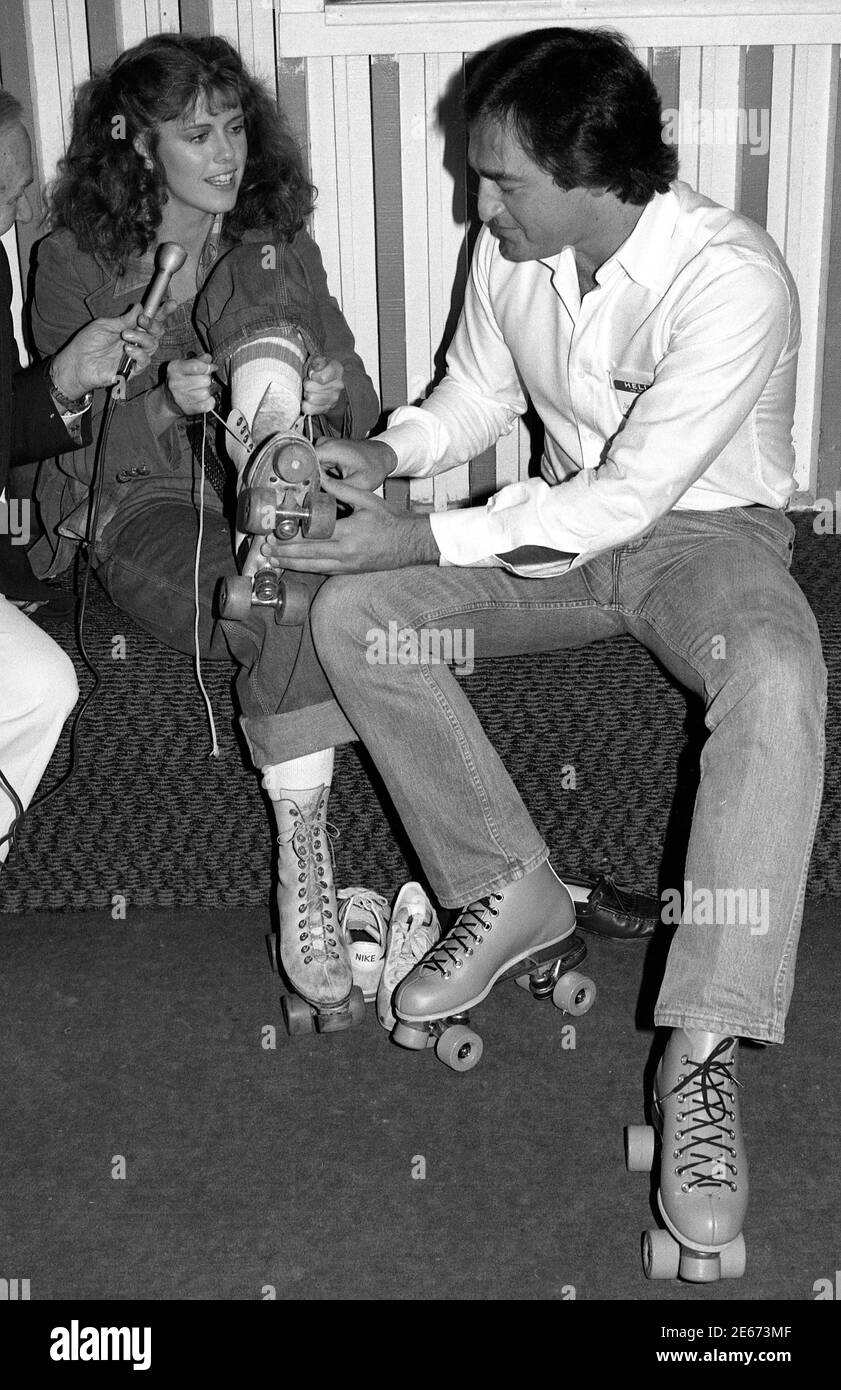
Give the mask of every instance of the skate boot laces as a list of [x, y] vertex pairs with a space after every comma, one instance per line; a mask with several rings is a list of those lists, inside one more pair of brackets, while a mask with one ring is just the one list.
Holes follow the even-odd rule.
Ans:
[[737, 1189], [737, 1175], [735, 1139], [735, 1091], [731, 1088], [742, 1085], [732, 1074], [736, 1054], [726, 1061], [722, 1058], [735, 1045], [735, 1038], [729, 1037], [723, 1039], [702, 1062], [693, 1061], [684, 1053], [680, 1059], [681, 1065], [693, 1068], [686, 1074], [680, 1076], [677, 1085], [658, 1102], [661, 1109], [664, 1100], [675, 1094], [681, 1107], [674, 1117], [683, 1127], [675, 1131], [673, 1159], [684, 1160], [675, 1167], [675, 1173], [682, 1178], [681, 1191], [688, 1192], [707, 1187]]
[[484, 941], [486, 934], [492, 931], [495, 918], [499, 917], [499, 910], [492, 904], [502, 902], [502, 895], [492, 893], [473, 902], [462, 911], [456, 923], [437, 945], [419, 967], [421, 971], [437, 972], [449, 979], [453, 970], [460, 969], [465, 962]]
[[[331, 879], [327, 871], [333, 867], [333, 843], [338, 836], [336, 828], [322, 819], [326, 798], [320, 798], [313, 811], [307, 816], [295, 801], [288, 799], [290, 817], [294, 819], [291, 840], [297, 863], [298, 921], [296, 925], [303, 963], [308, 965], [314, 960], [340, 960], [336, 921], [331, 903]], [[279, 843], [289, 843], [279, 836]]]

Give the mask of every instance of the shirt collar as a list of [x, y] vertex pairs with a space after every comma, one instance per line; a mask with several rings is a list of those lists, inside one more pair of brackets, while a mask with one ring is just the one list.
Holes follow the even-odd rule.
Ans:
[[601, 281], [603, 274], [614, 261], [618, 262], [630, 278], [644, 287], [653, 288], [669, 273], [670, 259], [666, 253], [678, 218], [679, 200], [673, 186], [668, 192], [655, 195], [645, 207], [632, 232], [596, 274], [596, 280]]

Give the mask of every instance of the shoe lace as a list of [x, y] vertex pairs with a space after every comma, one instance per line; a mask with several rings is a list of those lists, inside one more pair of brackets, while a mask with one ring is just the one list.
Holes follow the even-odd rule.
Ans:
[[502, 901], [502, 895], [492, 893], [474, 901], [463, 910], [455, 924], [427, 956], [420, 969], [441, 973], [448, 979], [451, 968], [461, 968], [466, 958], [472, 956], [476, 945], [481, 945], [485, 935], [492, 930], [494, 923], [487, 918], [496, 918], [499, 914], [493, 903]]
[[[675, 1173], [683, 1177], [682, 1190], [686, 1192], [702, 1187], [728, 1187], [735, 1192], [738, 1169], [732, 1161], [736, 1156], [735, 1130], [726, 1123], [735, 1121], [735, 1091], [731, 1088], [742, 1085], [732, 1074], [736, 1054], [724, 1061], [724, 1055], [735, 1046], [735, 1038], [727, 1037], [718, 1044], [703, 1061], [697, 1062], [684, 1055], [680, 1056], [681, 1065], [689, 1065], [693, 1070], [679, 1078], [677, 1085], [667, 1095], [677, 1095], [682, 1108], [674, 1117], [681, 1123], [686, 1122], [685, 1128], [675, 1131], [675, 1141], [688, 1140], [673, 1150], [673, 1158], [686, 1160], [675, 1167]], [[698, 1146], [707, 1151], [696, 1152]]]
[[[388, 904], [386, 898], [372, 890], [361, 887], [350, 887], [337, 891], [339, 922], [346, 934], [350, 930], [363, 931], [372, 939], [376, 939], [379, 945], [384, 945], [387, 930], [388, 912]], [[366, 912], [373, 921], [352, 921], [352, 916], [357, 916]]]
[[413, 964], [421, 960], [429, 948], [433, 925], [433, 919], [430, 911], [422, 908], [406, 908], [405, 914], [391, 920], [391, 942], [392, 958], [403, 964], [409, 962]]
[[315, 958], [339, 960], [340, 954], [336, 933], [337, 927], [330, 904], [330, 883], [327, 877], [326, 865], [334, 866], [334, 845], [339, 836], [336, 827], [322, 818], [327, 798], [321, 797], [310, 814], [305, 813], [295, 801], [289, 798], [290, 814], [296, 821], [292, 836], [292, 844], [298, 864], [298, 902], [300, 951], [306, 965]]

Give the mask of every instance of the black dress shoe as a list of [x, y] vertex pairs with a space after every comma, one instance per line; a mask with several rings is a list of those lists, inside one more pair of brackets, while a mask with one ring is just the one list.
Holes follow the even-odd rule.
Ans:
[[575, 904], [577, 925], [580, 929], [601, 936], [624, 941], [648, 940], [654, 935], [660, 920], [660, 903], [656, 898], [618, 887], [610, 877], [602, 876], [595, 881], [561, 874], [562, 880], [570, 892]]
[[38, 623], [73, 623], [76, 605], [76, 597], [64, 589], [41, 581], [32, 572], [26, 550], [22, 547], [12, 545], [9, 536], [0, 535], [0, 592], [26, 615]]

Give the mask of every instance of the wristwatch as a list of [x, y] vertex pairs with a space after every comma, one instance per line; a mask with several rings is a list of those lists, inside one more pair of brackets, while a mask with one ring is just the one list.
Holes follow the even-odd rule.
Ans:
[[55, 381], [53, 373], [53, 366], [54, 360], [51, 360], [49, 370], [50, 392], [62, 415], [77, 415], [82, 413], [90, 407], [93, 399], [93, 392], [88, 392], [80, 398], [73, 400], [60, 390]]

